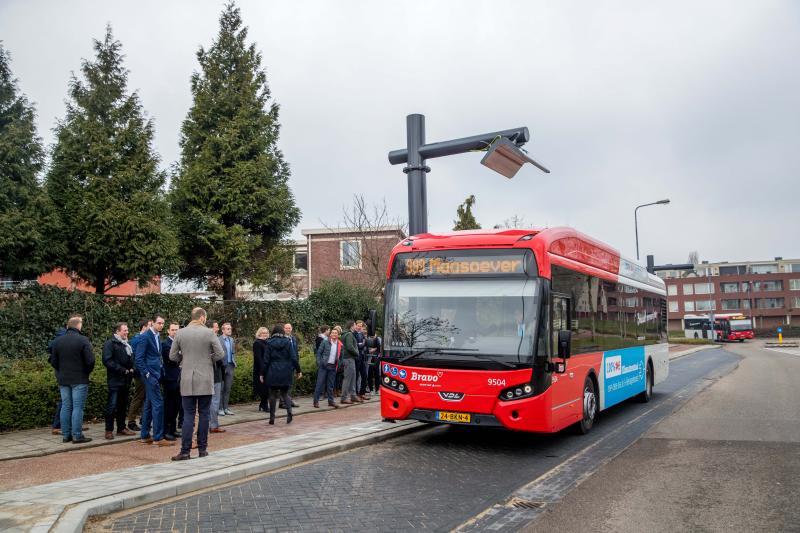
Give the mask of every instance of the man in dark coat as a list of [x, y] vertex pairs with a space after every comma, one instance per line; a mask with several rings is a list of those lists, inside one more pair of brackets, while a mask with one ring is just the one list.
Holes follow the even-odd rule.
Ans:
[[269, 387], [270, 393], [269, 405], [270, 411], [269, 423], [274, 425], [275, 413], [278, 396], [282, 398], [287, 408], [287, 424], [292, 422], [292, 402], [288, 395], [288, 391], [292, 385], [295, 372], [299, 380], [302, 375], [300, 368], [299, 361], [290, 341], [285, 334], [282, 326], [278, 325], [273, 328], [271, 336], [267, 342], [267, 346], [262, 377], [263, 382]]
[[82, 318], [74, 315], [67, 323], [67, 332], [53, 342], [50, 358], [50, 363], [55, 370], [62, 400], [61, 419], [62, 441], [66, 443], [71, 441], [75, 444], [88, 442], [92, 440], [82, 434], [82, 426], [84, 406], [88, 392], [89, 376], [93, 369], [95, 360], [90, 341], [80, 333], [82, 326]]
[[161, 351], [164, 368], [164, 376], [162, 381], [164, 392], [164, 438], [169, 441], [175, 440], [181, 435], [177, 430], [177, 426], [178, 416], [181, 409], [181, 398], [180, 389], [181, 369], [178, 363], [170, 360], [169, 355], [173, 341], [179, 329], [179, 325], [175, 322], [171, 322], [168, 327], [168, 335], [161, 344]]
[[128, 327], [126, 323], [122, 322], [115, 325], [113, 336], [104, 343], [102, 361], [107, 370], [107, 380], [108, 396], [105, 414], [105, 438], [111, 441], [114, 437], [114, 422], [116, 421], [118, 435], [132, 435], [136, 434], [125, 426], [125, 421], [129, 390], [134, 373], [134, 361], [132, 348], [127, 341]]
[[[135, 375], [135, 380], [134, 391], [130, 403], [127, 416], [128, 420], [128, 429], [135, 431], [140, 431], [140, 427], [136, 422], [136, 418], [141, 416], [145, 395], [145, 388], [138, 371]], [[139, 331], [129, 342], [134, 353], [139, 340], [143, 339], [142, 335], [148, 331], [152, 325], [152, 320], [148, 319], [141, 319], [138, 324]]]
[[[295, 357], [299, 362], [299, 346], [297, 337], [293, 333], [293, 327], [291, 323], [286, 323], [283, 327], [284, 334], [289, 341]], [[293, 382], [287, 395], [291, 399], [294, 388], [294, 382]], [[283, 398], [281, 397], [279, 408], [286, 409]], [[291, 407], [299, 407], [299, 405], [293, 400], [291, 400]]]

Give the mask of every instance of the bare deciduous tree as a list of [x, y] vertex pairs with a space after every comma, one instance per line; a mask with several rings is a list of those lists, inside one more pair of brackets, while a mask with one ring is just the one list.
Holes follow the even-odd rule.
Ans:
[[342, 221], [338, 227], [332, 227], [322, 221], [323, 226], [333, 233], [340, 233], [344, 230], [361, 244], [354, 249], [349, 249], [362, 268], [344, 271], [344, 275], [349, 281], [369, 287], [377, 297], [382, 297], [386, 279], [386, 268], [388, 260], [388, 252], [394, 244], [387, 241], [387, 232], [399, 231], [403, 236], [407, 235], [407, 224], [389, 213], [385, 197], [381, 202], [370, 205], [362, 194], [355, 194], [351, 204], [342, 207]]

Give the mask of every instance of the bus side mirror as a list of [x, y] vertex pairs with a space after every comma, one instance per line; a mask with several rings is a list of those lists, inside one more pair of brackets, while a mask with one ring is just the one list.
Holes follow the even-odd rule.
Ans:
[[558, 342], [557, 353], [559, 358], [566, 359], [570, 357], [571, 353], [571, 330], [560, 330], [558, 333]]

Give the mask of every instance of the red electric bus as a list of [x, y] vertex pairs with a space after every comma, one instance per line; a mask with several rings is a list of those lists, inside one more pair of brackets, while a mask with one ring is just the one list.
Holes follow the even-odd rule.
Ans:
[[737, 341], [742, 342], [746, 339], [754, 339], [754, 334], [751, 319], [740, 313], [728, 313], [726, 314], [717, 314], [713, 315], [714, 319], [713, 333], [709, 331], [711, 319], [709, 315], [684, 315], [684, 333], [687, 338], [705, 338], [714, 339], [718, 341]]
[[666, 379], [669, 371], [666, 338], [666, 293], [663, 281], [639, 265], [620, 257], [616, 250], [570, 228], [552, 228], [539, 231], [516, 229], [416, 235], [396, 245], [392, 252], [387, 271], [381, 410], [383, 418], [478, 426], [497, 426], [528, 432], [555, 432], [574, 424], [583, 433], [590, 430], [600, 411], [634, 396], [648, 402], [654, 385]]

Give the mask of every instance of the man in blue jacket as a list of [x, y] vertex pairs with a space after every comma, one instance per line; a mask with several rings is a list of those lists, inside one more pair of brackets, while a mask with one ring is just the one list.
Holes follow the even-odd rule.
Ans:
[[[160, 381], [163, 376], [163, 363], [161, 349], [160, 333], [166, 321], [159, 315], [155, 315], [151, 328], [144, 332], [135, 347], [135, 363], [145, 387], [145, 398], [140, 436], [142, 444], [151, 444], [155, 446], [168, 446], [174, 443], [164, 439], [164, 405], [160, 385]], [[153, 431], [151, 437], [150, 430], [151, 421]]]

